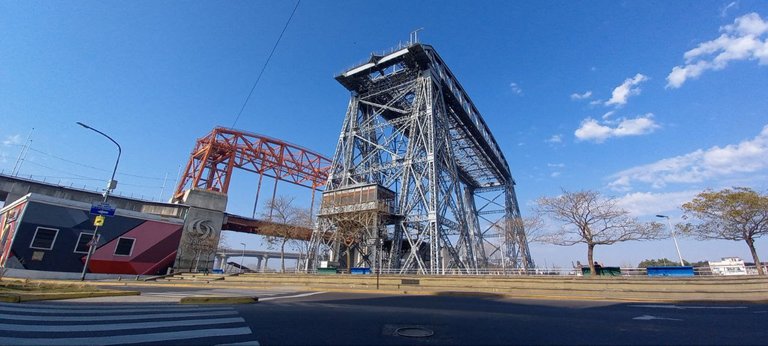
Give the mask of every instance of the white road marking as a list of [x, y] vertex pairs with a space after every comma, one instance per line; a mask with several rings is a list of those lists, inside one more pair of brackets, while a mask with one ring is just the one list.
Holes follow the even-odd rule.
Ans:
[[642, 316], [634, 317], [633, 320], [665, 320], [680, 321], [684, 321], [681, 319], [669, 318], [652, 316], [650, 315], [644, 315]]
[[258, 341], [254, 340], [252, 341], [248, 341], [239, 343], [219, 344], [215, 346], [260, 346], [260, 344]]
[[109, 336], [99, 337], [65, 338], [26, 338], [0, 337], [0, 344], [5, 345], [64, 345], [68, 346], [85, 345], [107, 345], [172, 341], [178, 344], [178, 340], [203, 338], [210, 337], [218, 337], [244, 335], [248, 335], [252, 333], [250, 327], [238, 327], [240, 328], [208, 329], [202, 329], [160, 333]]
[[768, 311], [754, 311], [753, 313], [757, 314], [768, 313]]
[[629, 305], [632, 307], [654, 308], [665, 309], [678, 309], [682, 310], [687, 309], [747, 309], [747, 306], [688, 306], [666, 305]]
[[[0, 312], [21, 312], [41, 314], [54, 314], [59, 313], [70, 314], [88, 314], [123, 313], [147, 313], [158, 312], [158, 307], [151, 306], [147, 306], [143, 308], [125, 308], [121, 309], [117, 308], [95, 308], [91, 306], [89, 309], [70, 309], [66, 307], [58, 306], [53, 306], [50, 308], [27, 308], [22, 304], [15, 304], [18, 306], [0, 306]], [[183, 312], [192, 310], [196, 312], [205, 311], [214, 311], [231, 310], [231, 308], [225, 307], [199, 308], [190, 309], [190, 308], [177, 306], [173, 308], [161, 308], [163, 312]]]
[[308, 292], [310, 293], [306, 293], [288, 296], [281, 296], [273, 297], [259, 298], [259, 301], [266, 301], [282, 299], [298, 298], [316, 295], [325, 293], [327, 292]]
[[0, 319], [22, 321], [55, 322], [77, 322], [100, 321], [122, 321], [133, 320], [156, 319], [184, 318], [187, 317], [208, 317], [232, 315], [236, 315], [239, 313], [235, 310], [227, 311], [210, 311], [200, 312], [178, 313], [164, 313], [160, 312], [155, 314], [125, 315], [104, 315], [82, 316], [52, 316], [30, 315], [6, 314], [0, 314]]
[[246, 321], [241, 317], [232, 317], [228, 318], [205, 319], [189, 320], [161, 321], [112, 324], [59, 325], [42, 325], [38, 324], [32, 325], [10, 324], [0, 324], [0, 331], [17, 332], [94, 332], [105, 331], [128, 330], [154, 328], [163, 328], [193, 326], [222, 324], [233, 323], [243, 323]]
[[[77, 310], [87, 310], [94, 309], [93, 305], [86, 305], [64, 301], [65, 302], [51, 302], [43, 304], [27, 303], [0, 303], [0, 308], [4, 307], [17, 308], [22, 307], [32, 309], [47, 309], [58, 308], [67, 309], [68, 311]], [[133, 304], [130, 306], [139, 307], [144, 307], [150, 309], [156, 309], [179, 308], [179, 304], [174, 303], [158, 304], [152, 303], [153, 304], [148, 303], [144, 304]], [[121, 309], [126, 307], [126, 304], [99, 304], [98, 307], [103, 310], [110, 309]], [[183, 308], [192, 308], [198, 305], [188, 305]]]

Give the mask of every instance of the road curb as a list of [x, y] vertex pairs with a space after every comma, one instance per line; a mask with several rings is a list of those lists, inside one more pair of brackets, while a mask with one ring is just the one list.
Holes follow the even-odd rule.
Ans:
[[121, 296], [131, 296], [140, 295], [140, 292], [135, 291], [104, 290], [106, 291], [84, 292], [50, 293], [45, 293], [11, 294], [0, 297], [0, 302], [16, 303], [32, 301], [53, 300], [75, 299], [84, 298], [104, 297]]
[[252, 304], [258, 302], [258, 297], [235, 296], [231, 297], [221, 296], [191, 296], [187, 297], [182, 297], [178, 304]]

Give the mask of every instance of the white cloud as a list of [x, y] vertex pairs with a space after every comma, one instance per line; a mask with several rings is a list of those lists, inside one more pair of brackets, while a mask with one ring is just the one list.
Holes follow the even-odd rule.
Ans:
[[715, 71], [724, 69], [730, 61], [747, 60], [757, 60], [759, 65], [768, 65], [768, 39], [761, 37], [768, 32], [768, 22], [763, 20], [758, 14], [753, 12], [735, 19], [734, 23], [720, 28], [721, 36], [713, 40], [701, 43], [696, 47], [684, 53], [685, 64], [681, 66], [675, 66], [667, 77], [667, 88], [679, 88], [690, 78], [696, 78], [709, 69]]
[[727, 12], [732, 8], [738, 8], [738, 3], [734, 1], [735, 2], [732, 2], [723, 7], [721, 10], [720, 16], [723, 17], [727, 16]]
[[620, 85], [613, 90], [612, 96], [609, 100], [605, 102], [605, 105], [612, 105], [621, 106], [626, 104], [628, 98], [631, 96], [640, 94], [641, 89], [637, 86], [641, 83], [648, 80], [648, 77], [642, 74], [638, 73], [633, 78], [628, 78]]
[[2, 144], [6, 146], [11, 145], [21, 144], [22, 140], [21, 135], [17, 134], [15, 135], [11, 135], [7, 136], [5, 140], [2, 141]]
[[581, 100], [590, 98], [592, 95], [592, 91], [587, 91], [583, 93], [582, 94], [574, 93], [570, 95], [570, 98], [573, 100]]
[[608, 120], [614, 113], [615, 115], [615, 111], [610, 111], [603, 114], [602, 119], [604, 120]]
[[678, 211], [682, 204], [693, 199], [695, 195], [701, 192], [701, 190], [686, 190], [688, 191], [669, 192], [663, 193], [639, 192], [629, 193], [617, 198], [617, 205], [628, 211], [634, 216], [651, 216], [659, 214]]
[[565, 166], [565, 164], [561, 163], [548, 163], [547, 166], [551, 168], [564, 168]]
[[510, 85], [512, 92], [518, 95], [521, 95], [523, 91], [522, 90], [520, 86], [516, 83], [515, 82], [511, 82]]
[[[574, 133], [578, 140], [591, 140], [598, 143], [603, 142], [606, 138], [616, 137], [633, 136], [649, 134], [659, 127], [653, 119], [653, 114], [649, 113], [638, 117], [630, 119], [623, 118], [611, 123], [606, 122], [602, 123], [595, 119], [589, 118], [583, 120], [580, 126]], [[617, 124], [616, 127], [611, 127], [612, 124]]]
[[704, 150], [700, 149], [687, 154], [661, 160], [650, 164], [634, 167], [610, 176], [613, 180], [608, 186], [618, 191], [630, 191], [634, 182], [644, 183], [656, 188], [660, 188], [672, 183], [689, 184], [702, 182], [717, 178], [733, 178], [739, 174], [748, 173], [753, 174], [768, 167], [768, 125], [766, 125], [756, 137], [736, 144], [732, 144], [721, 147], [717, 146]]
[[550, 177], [555, 178], [559, 177], [561, 174], [561, 172], [552, 172], [550, 175]]
[[556, 144], [557, 143], [561, 143], [562, 141], [562, 136], [561, 134], [557, 134], [552, 136], [548, 139], [544, 142]]

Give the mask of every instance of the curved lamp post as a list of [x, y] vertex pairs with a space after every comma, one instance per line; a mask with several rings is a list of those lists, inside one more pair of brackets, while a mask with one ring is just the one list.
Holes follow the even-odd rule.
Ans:
[[679, 258], [680, 266], [685, 266], [683, 258], [682, 258], [680, 250], [676, 238], [674, 229], [671, 224], [671, 222], [669, 216], [663, 215], [656, 215], [656, 217], [661, 218], [666, 218], [667, 220], [668, 226], [671, 232], [678, 256]]
[[[106, 134], [83, 123], [77, 121], [77, 124], [85, 128], [93, 131], [107, 138], [117, 146], [118, 150], [118, 155], [110, 180], [104, 193], [103, 203], [106, 203], [111, 191], [116, 188], [117, 182], [114, 180], [121, 155], [121, 147], [116, 141]], [[94, 232], [90, 244], [88, 253], [85, 261], [80, 280], [84, 281], [88, 268], [90, 260], [98, 241], [98, 234], [99, 226], [95, 226]]]

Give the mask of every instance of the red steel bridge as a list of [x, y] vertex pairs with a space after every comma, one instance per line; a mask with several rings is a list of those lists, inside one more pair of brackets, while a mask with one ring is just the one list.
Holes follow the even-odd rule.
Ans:
[[[260, 193], [264, 176], [274, 179], [275, 183], [271, 194], [274, 200], [277, 189], [277, 182], [282, 181], [309, 188], [312, 192], [311, 210], [315, 206], [315, 193], [326, 184], [331, 161], [322, 155], [310, 150], [275, 138], [224, 127], [216, 127], [207, 135], [197, 140], [173, 197], [174, 202], [180, 201], [187, 189], [199, 189], [227, 193], [230, 185], [234, 169], [240, 169], [259, 175], [256, 196], [256, 204]], [[268, 227], [264, 227], [268, 222], [229, 214], [223, 230], [229, 230], [266, 235]], [[312, 230], [303, 228], [295, 230], [294, 238], [309, 240]]]

